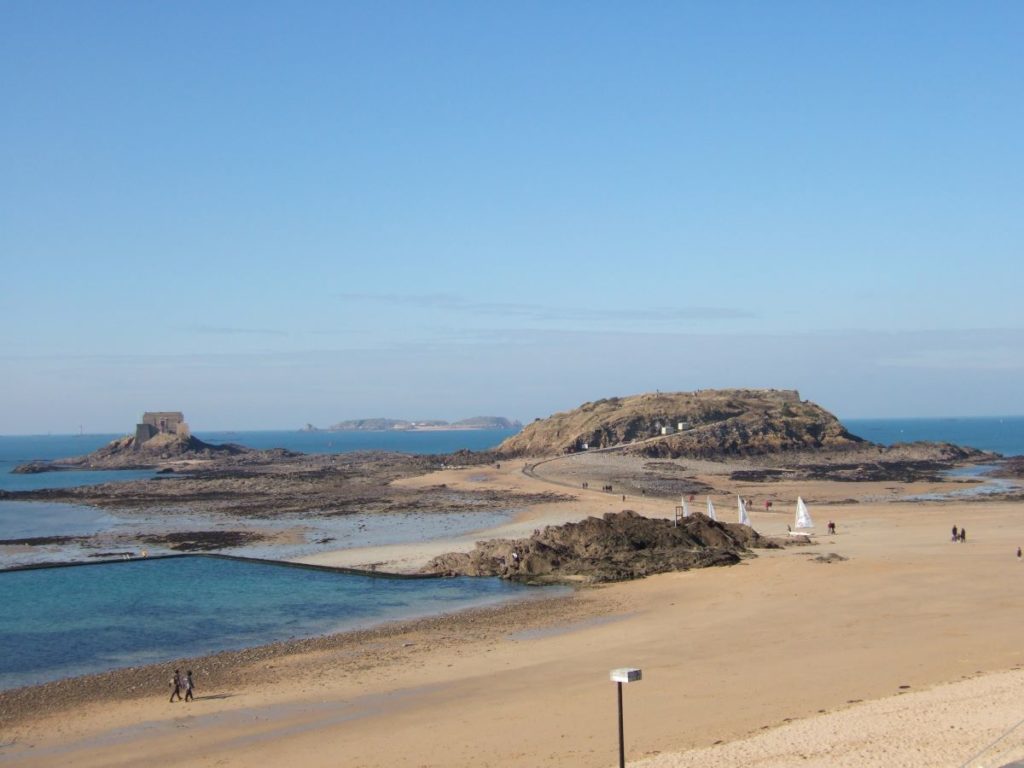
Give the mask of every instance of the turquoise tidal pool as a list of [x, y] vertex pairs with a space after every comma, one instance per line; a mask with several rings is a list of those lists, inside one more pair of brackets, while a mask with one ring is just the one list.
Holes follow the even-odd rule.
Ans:
[[440, 614], [524, 596], [533, 590], [496, 579], [464, 578], [396, 579], [214, 557], [184, 556], [99, 564], [0, 572], [0, 600], [5, 618], [0, 627], [0, 689], [37, 684], [66, 677], [359, 628], [386, 621]]

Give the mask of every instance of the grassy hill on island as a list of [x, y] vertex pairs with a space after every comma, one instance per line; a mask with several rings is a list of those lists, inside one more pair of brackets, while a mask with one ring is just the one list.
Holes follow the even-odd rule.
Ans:
[[651, 393], [598, 400], [529, 424], [519, 433], [505, 440], [497, 449], [501, 454], [511, 456], [543, 456], [618, 446], [643, 455], [657, 457], [716, 457], [765, 454], [812, 449], [840, 450], [864, 445], [865, 441], [847, 431], [835, 416], [814, 403], [802, 400], [796, 390], [724, 389], [674, 393]]

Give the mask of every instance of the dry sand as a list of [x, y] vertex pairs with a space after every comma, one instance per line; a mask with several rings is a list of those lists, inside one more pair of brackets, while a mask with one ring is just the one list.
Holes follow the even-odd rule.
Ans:
[[[783, 534], [797, 490], [810, 501], [820, 532], [829, 518], [838, 522], [837, 536], [819, 535], [811, 546], [764, 552], [738, 566], [672, 574], [585, 591], [547, 618], [512, 611], [499, 621], [480, 614], [448, 618], [418, 632], [391, 634], [363, 644], [359, 655], [332, 647], [254, 661], [233, 680], [198, 681], [200, 701], [170, 705], [162, 688], [146, 698], [106, 700], [99, 685], [94, 703], [56, 714], [28, 713], [0, 735], [0, 764], [95, 766], [171, 763], [189, 765], [428, 766], [613, 766], [617, 759], [615, 692], [607, 671], [618, 666], [641, 666], [645, 679], [625, 689], [626, 746], [629, 763], [654, 768], [670, 766], [992, 766], [1024, 758], [1024, 740], [1016, 732], [983, 751], [1024, 716], [1024, 649], [1018, 644], [1024, 598], [1024, 565], [1014, 554], [1024, 537], [1021, 505], [1003, 502], [905, 504], [888, 501], [908, 491], [891, 483], [873, 489], [847, 483], [731, 487], [709, 468], [721, 519], [734, 519], [736, 491], [756, 498], [769, 489], [778, 499], [775, 513], [752, 511], [753, 525], [764, 534]], [[544, 524], [624, 508], [670, 517], [671, 505], [663, 500], [603, 495], [592, 483], [575, 501], [526, 509], [510, 527], [454, 542], [456, 549], [488, 535], [523, 535]], [[404, 482], [538, 491], [552, 486], [522, 474], [520, 465], [450, 471]], [[322, 561], [347, 565], [387, 561], [410, 567], [431, 554], [434, 545], [324, 556]], [[949, 542], [951, 524], [967, 526], [967, 544]], [[869, 503], [828, 505], [853, 496], [880, 498]], [[848, 559], [826, 564], [814, 558], [831, 552]], [[259, 684], [262, 664], [272, 684]]]

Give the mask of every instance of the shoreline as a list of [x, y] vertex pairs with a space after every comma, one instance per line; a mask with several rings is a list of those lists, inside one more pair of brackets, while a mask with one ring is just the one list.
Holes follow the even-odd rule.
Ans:
[[[487, 628], [494, 632], [511, 621], [538, 629], [557, 625], [568, 617], [589, 618], [575, 591], [567, 595], [525, 595], [492, 605], [470, 606], [460, 610], [410, 619], [384, 620], [356, 629], [275, 642], [190, 657], [177, 657], [146, 665], [123, 667], [0, 691], [0, 726], [14, 727], [41, 715], [50, 716], [94, 700], [98, 688], [123, 700], [149, 699], [163, 691], [169, 669], [189, 667], [198, 670], [197, 683], [223, 691], [256, 683], [273, 682], [267, 675], [268, 668], [252, 669], [253, 665], [264, 665], [271, 661], [297, 661], [306, 655], [330, 652], [358, 653], [362, 647], [388, 641], [401, 642], [407, 637], [448, 632], [454, 626]], [[363, 661], [372, 667], [374, 662], [385, 664], [392, 660], [385, 657]], [[321, 567], [291, 564], [296, 567]]]
[[[873, 762], [845, 738], [839, 744], [856, 758], [841, 762], [836, 755], [835, 733], [845, 733], [851, 720], [880, 738], [906, 739], [907, 717], [916, 718], [913, 695], [940, 696], [954, 723], [973, 722], [977, 715], [957, 712], [962, 685], [970, 685], [986, 697], [989, 686], [1024, 690], [1021, 653], [995, 664], [952, 655], [953, 664], [915, 670], [919, 647], [893, 649], [894, 660], [846, 659], [853, 671], [826, 663], [854, 646], [840, 641], [834, 650], [809, 647], [797, 660], [788, 649], [762, 638], [771, 654], [754, 666], [741, 660], [735, 674], [713, 668], [727, 658], [737, 660], [735, 641], [716, 631], [693, 638], [691, 652], [667, 663], [683, 666], [669, 676], [664, 650], [656, 663], [647, 653], [623, 657], [614, 648], [644, 647], [659, 635], [652, 635], [652, 610], [661, 614], [668, 601], [699, 597], [705, 618], [689, 618], [687, 625], [714, 624], [716, 594], [732, 594], [737, 586], [757, 583], [780, 599], [792, 589], [793, 576], [810, 567], [830, 582], [850, 563], [811, 566], [811, 556], [819, 553], [790, 550], [762, 556], [739, 567], [680, 573], [370, 629], [285, 642], [189, 660], [192, 669], [197, 669], [197, 702], [186, 712], [190, 729], [231, 766], [249, 763], [268, 747], [271, 765], [302, 755], [303, 763], [330, 766], [333, 756], [309, 751], [293, 738], [267, 743], [276, 720], [313, 728], [307, 739], [352, 745], [344, 734], [363, 734], [372, 744], [351, 765], [481, 765], [470, 753], [448, 761], [403, 713], [437, 705], [443, 708], [429, 723], [449, 735], [465, 716], [464, 696], [497, 713], [513, 707], [518, 722], [537, 722], [524, 713], [537, 708], [569, 708], [568, 721], [583, 723], [560, 737], [541, 727], [534, 747], [526, 751], [538, 765], [580, 764], [589, 766], [611, 765], [610, 751], [596, 750], [588, 759], [578, 751], [557, 747], [566, 734], [576, 746], [611, 728], [606, 670], [620, 662], [639, 663], [645, 670], [644, 683], [630, 687], [629, 764], [646, 767], [734, 766], [766, 750], [779, 754], [772, 766], [832, 765], [878, 766], [937, 765], [937, 759], [897, 760], [890, 751]], [[83, 765], [129, 764], [132, 759], [160, 755], [158, 740], [140, 737], [129, 725], [145, 723], [145, 731], [177, 728], [185, 711], [166, 704], [166, 678], [176, 661], [57, 682], [0, 694], [0, 718], [11, 737], [0, 753], [24, 765], [50, 765], [59, 754], [84, 758]], [[913, 719], [915, 732], [928, 734], [941, 755], [953, 748], [980, 748], [1006, 726], [1005, 706], [973, 731], [930, 731], [930, 722]], [[573, 662], [571, 675], [554, 672], [569, 661], [565, 651], [591, 656], [611, 639], [612, 656], [599, 651], [605, 663]], [[382, 701], [393, 701], [403, 724], [384, 727], [393, 742], [389, 747], [376, 724], [385, 725], [392, 705], [379, 711]], [[509, 679], [499, 671], [506, 663], [526, 664], [521, 683], [509, 689]], [[807, 615], [802, 606], [788, 606], [780, 620], [792, 635], [794, 616]], [[886, 717], [871, 714], [901, 712], [897, 734], [883, 734]], [[555, 690], [528, 693], [540, 672]], [[478, 747], [499, 738], [493, 726], [471, 742]], [[361, 715], [324, 718], [324, 705]], [[723, 717], [727, 703], [739, 696], [748, 701], [736, 711]], [[589, 681], [582, 691], [570, 682], [582, 670]], [[687, 724], [682, 730], [650, 727], [650, 722]], [[509, 755], [488, 764], [501, 766], [521, 765]], [[107, 733], [101, 747], [87, 734]], [[253, 726], [241, 726], [237, 717], [255, 718]], [[971, 549], [943, 542], [954, 553]], [[186, 765], [207, 764], [198, 759], [181, 758]], [[420, 734], [407, 737], [402, 727], [414, 728]], [[764, 686], [771, 679], [783, 686], [773, 690]], [[915, 743], [903, 747], [921, 758]], [[671, 701], [676, 711], [670, 718], [665, 707]], [[227, 738], [228, 752], [216, 746]]]
[[[751, 762], [742, 749], [768, 749], [758, 737], [775, 738], [772, 767], [845, 765], [876, 768], [941, 764], [951, 754], [973, 754], [1006, 724], [1008, 704], [987, 708], [983, 714], [955, 710], [961, 685], [1007, 688], [1001, 674], [1024, 683], [1024, 652], [1016, 644], [1017, 617], [1024, 608], [1024, 567], [1013, 554], [1024, 535], [1020, 504], [986, 499], [965, 504], [896, 502], [902, 496], [960, 487], [952, 482], [734, 483], [720, 464], [687, 462], [687, 471], [708, 485], [778, 503], [774, 512], [751, 510], [754, 527], [765, 536], [785, 536], [790, 499], [803, 493], [822, 532], [827, 519], [838, 521], [837, 536], [818, 534], [809, 546], [763, 551], [735, 566], [671, 573], [543, 598], [415, 621], [411, 624], [230, 652], [197, 677], [197, 701], [186, 708], [165, 701], [169, 663], [56, 686], [44, 692], [50, 704], [6, 701], [18, 716], [0, 756], [25, 765], [126, 765], [170, 758], [187, 765], [336, 764], [338, 759], [367, 768], [562, 766], [605, 768], [614, 761], [614, 694], [607, 678], [609, 668], [643, 667], [644, 682], [628, 688], [626, 749], [631, 764], [655, 768], [697, 765], [724, 766]], [[524, 535], [545, 524], [629, 508], [650, 517], [672, 517], [671, 500], [575, 487], [570, 498], [531, 505], [508, 524], [474, 534], [475, 538]], [[502, 469], [482, 466], [396, 479], [394, 484], [410, 492], [439, 486], [521, 492], [551, 487], [502, 462]], [[591, 457], [545, 465], [553, 478], [575, 486], [583, 476], [630, 478], [644, 463]], [[842, 742], [854, 757], [832, 760], [836, 733], [861, 728], [904, 751], [876, 756]], [[387, 556], [408, 565], [428, 554], [420, 545], [403, 545], [388, 552], [342, 550], [323, 556], [341, 565]], [[971, 730], [936, 731], [916, 693], [947, 695], [951, 723], [971, 722]], [[183, 755], [166, 741], [186, 727], [194, 752]], [[865, 718], [881, 706], [894, 732], [887, 736]], [[971, 530], [967, 544], [951, 544], [948, 527], [954, 522]], [[913, 733], [928, 734], [929, 744], [905, 737]], [[799, 726], [799, 744], [784, 735]], [[851, 504], [851, 495], [878, 499]]]

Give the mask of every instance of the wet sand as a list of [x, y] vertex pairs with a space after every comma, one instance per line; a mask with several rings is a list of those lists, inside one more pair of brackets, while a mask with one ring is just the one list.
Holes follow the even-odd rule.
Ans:
[[[167, 704], [168, 689], [159, 669], [125, 689], [117, 672], [86, 686], [80, 698], [0, 695], [3, 734], [0, 761], [21, 765], [132, 765], [164, 761], [187, 765], [504, 766], [612, 766], [617, 756], [615, 693], [607, 671], [624, 665], [644, 668], [644, 681], [626, 687], [627, 756], [636, 765], [895, 766], [961, 765], [1024, 715], [1017, 705], [1024, 686], [1024, 651], [1017, 642], [1024, 599], [1024, 566], [1014, 554], [1024, 539], [1024, 508], [1010, 502], [902, 503], [894, 500], [923, 490], [898, 484], [802, 483], [799, 489], [776, 483], [738, 488], [709, 466], [701, 475], [716, 491], [719, 518], [733, 520], [736, 492], [754, 497], [753, 526], [767, 535], [785, 535], [797, 491], [807, 499], [822, 534], [828, 518], [837, 522], [837, 536], [818, 535], [810, 546], [763, 552], [738, 566], [670, 574], [578, 592], [573, 598], [506, 607], [496, 614], [469, 613], [344, 641], [301, 641], [268, 656], [261, 650], [243, 652], [197, 678], [199, 700], [189, 704]], [[545, 524], [628, 507], [649, 515], [672, 516], [673, 501], [599, 492], [592, 481], [573, 501], [531, 507], [509, 526], [479, 535], [524, 535]], [[535, 492], [553, 487], [504, 463], [502, 470], [476, 467], [397, 481], [410, 487], [446, 484]], [[390, 561], [410, 569], [433, 548], [418, 545], [388, 550], [317, 555], [341, 566]], [[572, 486], [588, 471], [556, 463], [537, 470]], [[948, 541], [952, 523], [968, 527], [965, 545]], [[756, 502], [774, 494], [777, 512], [765, 513]], [[822, 562], [816, 557], [832, 553], [847, 559]], [[1001, 752], [1001, 766], [1022, 753]]]

